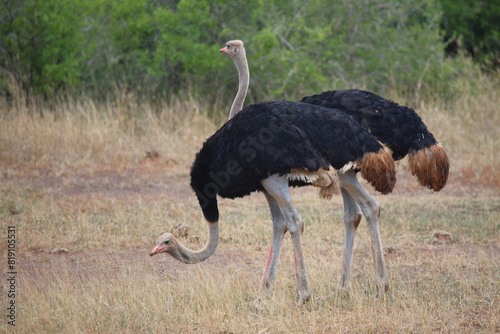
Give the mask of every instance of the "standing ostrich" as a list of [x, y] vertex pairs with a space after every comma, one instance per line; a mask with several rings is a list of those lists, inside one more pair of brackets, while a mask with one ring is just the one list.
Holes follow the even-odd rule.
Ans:
[[351, 116], [381, 142], [391, 149], [394, 160], [400, 160], [409, 155], [408, 168], [412, 174], [416, 176], [419, 184], [435, 191], [440, 191], [446, 184], [449, 174], [449, 160], [446, 153], [415, 111], [408, 107], [400, 105], [370, 92], [359, 90], [336, 90], [332, 91], [326, 91], [320, 94], [304, 97], [300, 102], [321, 106], [341, 111]]
[[[357, 90], [343, 90], [341, 91], [328, 91], [321, 94], [303, 98], [300, 102], [327, 107], [335, 113], [341, 112], [351, 116], [381, 142], [391, 149], [393, 158], [398, 161], [409, 154], [409, 162], [408, 167], [411, 173], [416, 176], [420, 185], [439, 191], [444, 187], [448, 178], [449, 170], [449, 161], [445, 152], [413, 109], [400, 105], [369, 92]], [[339, 284], [340, 289], [348, 292], [351, 285], [350, 281], [354, 239], [356, 230], [361, 220], [361, 211], [365, 216], [369, 226], [373, 244], [375, 239], [380, 239], [378, 228], [378, 224], [374, 224], [369, 218], [370, 212], [377, 208], [380, 210], [379, 204], [370, 196], [366, 193], [359, 183], [354, 171], [339, 171], [339, 179], [344, 205], [344, 222], [346, 226], [346, 233], [342, 275]], [[232, 58], [239, 73], [239, 89], [230, 113], [230, 117], [242, 107], [246, 93], [241, 91], [249, 86], [249, 74], [244, 45], [240, 40], [227, 42], [226, 47], [219, 51], [228, 54]], [[270, 287], [274, 279], [282, 236], [276, 234], [278, 229], [274, 228], [272, 245], [262, 284], [263, 286]], [[382, 251], [379, 247], [374, 247], [374, 257], [379, 291], [386, 291], [388, 287], [388, 279]]]
[[[303, 252], [301, 231], [302, 219], [292, 203], [288, 189], [289, 185], [301, 185], [310, 184], [322, 188], [324, 197], [330, 197], [338, 188], [338, 182], [333, 169], [349, 171], [359, 170], [360, 174], [378, 191], [385, 193], [392, 191], [395, 183], [395, 172], [394, 161], [377, 140], [350, 117], [340, 113], [336, 114], [325, 108], [298, 102], [275, 101], [255, 104], [240, 111], [206, 141], [196, 157], [191, 169], [191, 187], [195, 192], [208, 226], [209, 234], [207, 244], [199, 251], [192, 251], [184, 246], [169, 232], [159, 237], [150, 255], [167, 252], [180, 261], [186, 263], [198, 263], [210, 257], [216, 249], [219, 239], [217, 195], [226, 198], [243, 197], [255, 191], [263, 191], [270, 204], [276, 234], [282, 236], [286, 230], [290, 231], [297, 267], [297, 292], [299, 303], [309, 300], [311, 295]], [[377, 225], [379, 211], [377, 207], [366, 215]], [[381, 248], [380, 238], [374, 248]]]

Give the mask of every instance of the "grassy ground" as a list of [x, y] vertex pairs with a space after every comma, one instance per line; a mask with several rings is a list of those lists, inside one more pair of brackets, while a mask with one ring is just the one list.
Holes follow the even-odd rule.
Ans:
[[[126, 97], [101, 105], [85, 100], [56, 105], [55, 111], [33, 114], [27, 106], [2, 107], [0, 125], [0, 202], [2, 273], [7, 273], [7, 226], [16, 226], [16, 327], [9, 326], [2, 312], [1, 330], [12, 332], [126, 332], [210, 333], [373, 332], [486, 332], [500, 332], [500, 244], [499, 239], [500, 201], [500, 161], [498, 157], [500, 117], [496, 109], [500, 98], [494, 90], [481, 95], [463, 98], [452, 105], [435, 102], [421, 103], [416, 110], [450, 155], [452, 167], [448, 185], [439, 194], [420, 187], [406, 170], [406, 161], [398, 163], [398, 181], [395, 191], [386, 197], [372, 192], [382, 205], [381, 232], [392, 289], [385, 301], [377, 298], [367, 225], [362, 220], [356, 239], [353, 272], [353, 290], [348, 298], [335, 295], [342, 260], [344, 231], [341, 198], [319, 201], [314, 188], [292, 189], [292, 197], [305, 222], [304, 245], [313, 296], [309, 304], [299, 307], [294, 303], [295, 279], [290, 238], [285, 239], [275, 284], [271, 292], [259, 294], [258, 290], [269, 248], [272, 228], [266, 201], [260, 193], [242, 199], [220, 201], [221, 221], [221, 242], [215, 254], [207, 261], [198, 265], [184, 265], [167, 256], [147, 256], [158, 236], [179, 223], [189, 224], [189, 234], [181, 240], [192, 248], [201, 248], [206, 239], [206, 227], [196, 200], [189, 186], [189, 167], [203, 140], [217, 128], [199, 111], [203, 109], [193, 102], [174, 101], [158, 110], [150, 106], [138, 106]], [[7, 307], [9, 286], [2, 276], [0, 287], [3, 310]], [[441, 241], [433, 236], [439, 229], [452, 233], [451, 241]]]

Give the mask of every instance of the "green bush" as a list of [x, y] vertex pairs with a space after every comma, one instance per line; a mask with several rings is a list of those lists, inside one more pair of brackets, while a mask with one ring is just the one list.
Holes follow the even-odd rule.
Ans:
[[4, 72], [4, 79], [7, 71], [26, 92], [37, 94], [41, 93], [48, 94], [65, 86], [80, 86], [83, 67], [82, 49], [85, 47], [84, 24], [79, 15], [84, 1], [62, 0], [21, 0], [17, 1], [3, 2], [3, 8], [0, 12], [0, 50], [1, 68]]
[[453, 95], [462, 72], [474, 73], [474, 66], [460, 58], [450, 60], [445, 58], [442, 27], [443, 18], [440, 5], [445, 0], [390, 0], [288, 1], [280, 0], [258, 1], [241, 0], [237, 2], [193, 0], [18, 0], [2, 3], [0, 13], [0, 88], [8, 97], [14, 85], [19, 85], [29, 95], [43, 95], [47, 97], [86, 94], [104, 97], [119, 91], [131, 92], [140, 97], [149, 98], [177, 93], [187, 88], [199, 97], [214, 102], [221, 100], [229, 106], [237, 83], [237, 74], [231, 61], [217, 51], [228, 39], [242, 39], [246, 44], [251, 74], [249, 102], [267, 99], [296, 99], [328, 89], [363, 88], [382, 94], [394, 91], [404, 94], [431, 93], [449, 97]]
[[447, 0], [440, 0], [444, 15], [441, 24], [446, 34], [445, 39], [447, 43], [447, 50], [450, 55], [455, 55], [460, 52], [465, 52], [482, 65], [488, 69], [496, 69], [500, 68], [500, 1], [496, 0], [485, 1]]

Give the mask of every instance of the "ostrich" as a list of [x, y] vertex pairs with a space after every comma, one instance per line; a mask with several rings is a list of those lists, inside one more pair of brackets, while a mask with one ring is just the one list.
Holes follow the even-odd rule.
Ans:
[[342, 111], [351, 116], [381, 142], [391, 149], [394, 160], [400, 160], [409, 155], [408, 170], [416, 177], [420, 185], [439, 192], [446, 184], [449, 174], [449, 160], [445, 151], [437, 141], [416, 112], [410, 108], [385, 99], [373, 93], [361, 90], [334, 90], [302, 98], [301, 102], [317, 105]]
[[[356, 170], [378, 191], [385, 193], [392, 191], [395, 183], [395, 168], [393, 159], [380, 143], [349, 116], [341, 113], [334, 113], [325, 108], [299, 102], [274, 101], [254, 104], [240, 111], [204, 143], [197, 155], [191, 169], [191, 184], [208, 225], [209, 236], [206, 245], [199, 251], [192, 251], [184, 246], [169, 232], [159, 237], [150, 255], [167, 252], [180, 261], [186, 263], [198, 263], [210, 257], [216, 249], [219, 239], [217, 195], [226, 198], [243, 197], [255, 191], [264, 191], [273, 215], [275, 234], [283, 236], [286, 230], [290, 231], [297, 269], [297, 294], [299, 303], [309, 300], [311, 295], [305, 261], [303, 256], [301, 231], [302, 219], [292, 203], [288, 189], [289, 185], [301, 185], [310, 184], [321, 188], [323, 196], [329, 197], [338, 190], [338, 181], [334, 170], [352, 171]], [[379, 212], [376, 206], [367, 216], [376, 224]]]
[[[411, 173], [416, 176], [419, 184], [435, 191], [441, 190], [447, 182], [449, 171], [449, 161], [445, 152], [413, 109], [400, 105], [369, 92], [358, 90], [339, 90], [325, 92], [321, 94], [305, 97], [300, 102], [327, 107], [335, 113], [341, 112], [351, 116], [381, 142], [391, 149], [393, 158], [399, 160], [409, 155], [408, 167]], [[339, 284], [339, 288], [347, 293], [350, 289], [350, 282], [353, 246], [355, 233], [361, 219], [361, 211], [366, 216], [373, 244], [377, 245], [380, 238], [377, 224], [370, 222], [369, 212], [380, 205], [366, 193], [358, 182], [354, 172], [350, 170], [345, 172], [340, 171], [338, 175], [344, 204], [344, 221], [346, 228], [345, 246], [342, 272]], [[249, 84], [249, 71], [243, 42], [236, 40], [227, 43], [225, 48], [219, 50], [232, 58], [239, 73], [239, 89], [230, 113], [230, 118], [243, 104], [246, 93], [241, 89], [247, 89]], [[270, 287], [274, 279], [278, 258], [282, 235], [276, 235], [277, 228], [273, 228], [273, 240], [270, 253], [261, 286]], [[377, 246], [374, 250], [374, 257], [379, 291], [384, 291], [388, 289], [388, 279], [381, 248]]]

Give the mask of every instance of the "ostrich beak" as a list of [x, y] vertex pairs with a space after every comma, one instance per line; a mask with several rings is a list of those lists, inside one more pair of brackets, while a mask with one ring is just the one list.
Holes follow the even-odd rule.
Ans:
[[228, 51], [226, 47], [223, 48], [219, 50], [221, 51], [219, 52], [223, 53], [227, 53], [227, 51]]
[[155, 246], [153, 250], [150, 252], [150, 256], [152, 256], [164, 250], [166, 247]]

